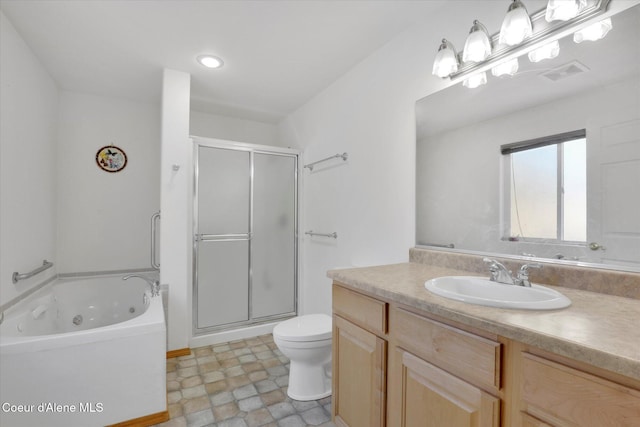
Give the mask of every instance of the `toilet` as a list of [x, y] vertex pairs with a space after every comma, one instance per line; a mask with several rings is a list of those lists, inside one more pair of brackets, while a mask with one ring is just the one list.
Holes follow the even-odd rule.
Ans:
[[276, 325], [273, 331], [274, 342], [282, 353], [290, 360], [289, 384], [287, 394], [292, 399], [301, 401], [316, 400], [331, 395], [332, 318], [325, 314], [311, 314], [291, 318]]

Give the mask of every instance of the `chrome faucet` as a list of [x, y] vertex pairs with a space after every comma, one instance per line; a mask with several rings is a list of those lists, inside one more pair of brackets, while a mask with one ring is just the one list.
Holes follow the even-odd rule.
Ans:
[[541, 263], [534, 263], [524, 264], [520, 269], [515, 279], [514, 279], [511, 271], [506, 268], [503, 264], [495, 260], [484, 257], [483, 261], [489, 264], [490, 280], [500, 283], [526, 287], [531, 287], [531, 284], [529, 280], [529, 268], [542, 268]]
[[484, 262], [489, 264], [490, 280], [496, 282], [506, 284], [514, 284], [514, 280], [512, 276], [512, 272], [506, 268], [503, 264], [495, 260], [486, 257], [482, 259]]
[[122, 280], [127, 280], [131, 278], [138, 278], [142, 279], [148, 283], [150, 287], [151, 291], [151, 296], [154, 297], [159, 295], [160, 291], [160, 285], [159, 280], [155, 280], [143, 275], [134, 274], [130, 274], [122, 277]]

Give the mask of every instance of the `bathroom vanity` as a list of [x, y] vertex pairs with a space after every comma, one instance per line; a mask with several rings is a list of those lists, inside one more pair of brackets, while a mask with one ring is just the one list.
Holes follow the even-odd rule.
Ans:
[[[536, 311], [493, 308], [453, 301], [427, 292], [424, 281], [437, 277], [471, 274], [467, 265], [445, 266], [441, 263], [410, 262], [405, 264], [330, 271], [329, 275], [333, 280], [333, 414], [336, 425], [353, 427], [390, 426], [499, 426], [520, 427], [565, 426], [640, 426], [640, 329], [638, 325], [640, 300], [570, 288], [557, 288], [573, 302], [571, 306], [562, 310]], [[628, 273], [622, 278], [611, 271], [613, 277], [630, 288], [640, 285], [640, 274]], [[554, 277], [563, 276], [553, 271]]]

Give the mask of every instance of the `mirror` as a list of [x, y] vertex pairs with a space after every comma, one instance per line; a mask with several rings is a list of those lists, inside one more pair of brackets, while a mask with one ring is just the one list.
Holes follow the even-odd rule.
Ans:
[[[640, 271], [640, 6], [636, 5], [612, 16], [613, 28], [603, 40], [575, 44], [571, 35], [560, 40], [560, 56], [534, 64], [525, 57], [519, 58], [520, 69], [514, 77], [498, 78], [489, 75], [487, 84], [474, 90], [458, 84], [419, 100], [416, 105], [417, 132], [416, 159], [416, 246], [448, 247], [467, 252], [498, 255], [533, 257], [558, 260], [562, 263], [583, 263], [630, 271]], [[586, 238], [583, 242], [548, 239], [532, 239], [507, 233], [511, 219], [510, 163], [500, 151], [503, 145], [586, 129]]]

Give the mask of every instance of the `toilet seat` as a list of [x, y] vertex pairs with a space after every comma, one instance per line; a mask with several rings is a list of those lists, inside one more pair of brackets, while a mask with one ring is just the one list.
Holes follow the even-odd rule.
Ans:
[[274, 337], [284, 341], [303, 342], [330, 340], [332, 336], [332, 318], [325, 314], [311, 314], [292, 318], [282, 322], [275, 326], [273, 333]]

